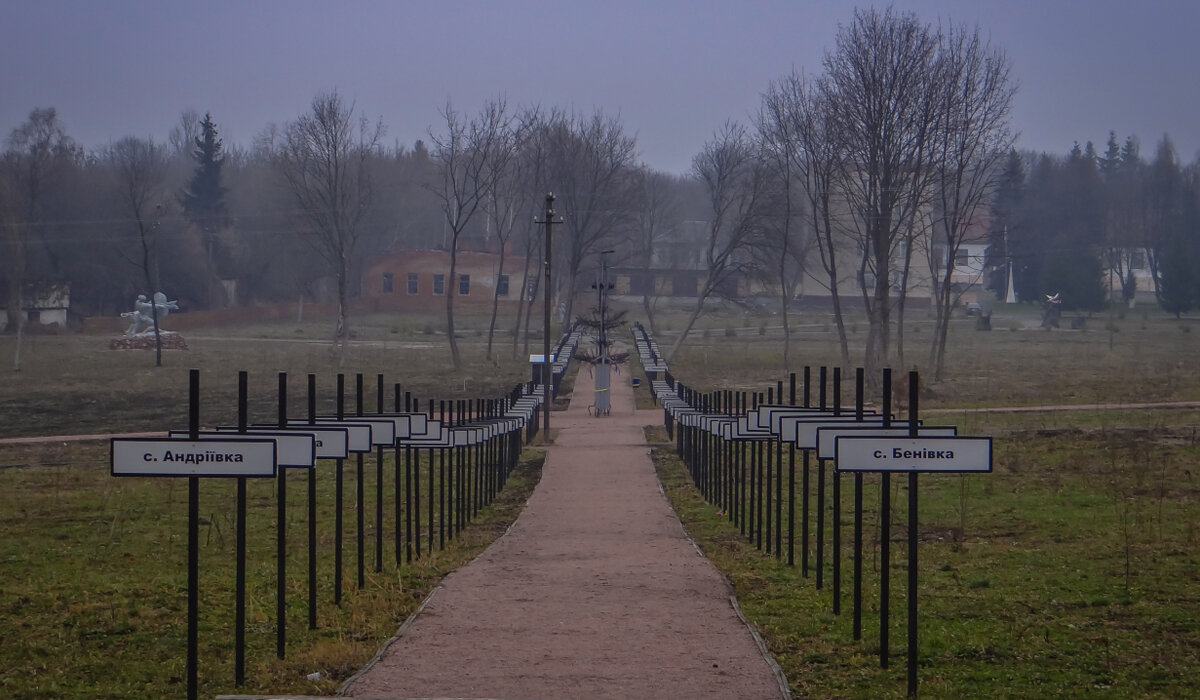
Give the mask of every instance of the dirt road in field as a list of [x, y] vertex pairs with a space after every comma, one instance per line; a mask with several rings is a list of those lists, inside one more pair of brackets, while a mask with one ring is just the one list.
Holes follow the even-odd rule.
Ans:
[[524, 511], [509, 532], [472, 563], [450, 575], [414, 619], [371, 666], [347, 684], [344, 695], [361, 698], [720, 698], [759, 699], [786, 697], [786, 684], [732, 604], [730, 589], [715, 567], [694, 548], [659, 488], [640, 427], [662, 420], [660, 411], [635, 412], [628, 376], [614, 375], [611, 416], [596, 418], [588, 414], [593, 395], [585, 368], [567, 412], [552, 414], [552, 428], [559, 432], [545, 462], [542, 479]]

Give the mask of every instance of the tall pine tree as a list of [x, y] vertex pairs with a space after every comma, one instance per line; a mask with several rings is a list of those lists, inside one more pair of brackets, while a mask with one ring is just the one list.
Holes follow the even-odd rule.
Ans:
[[[220, 243], [219, 232], [229, 223], [225, 202], [226, 190], [222, 184], [222, 167], [224, 162], [223, 145], [210, 114], [206, 113], [201, 126], [201, 134], [194, 140], [195, 149], [192, 154], [197, 166], [180, 198], [181, 204], [185, 218], [200, 230], [205, 248], [209, 275], [219, 279], [229, 276], [229, 255]], [[208, 303], [211, 307], [213, 299], [210, 291]]]
[[993, 291], [999, 299], [1004, 299], [1008, 292], [1008, 266], [1013, 263], [1013, 251], [1020, 246], [1014, 246], [1010, 235], [1019, 243], [1021, 234], [1019, 218], [1023, 213], [1026, 176], [1024, 159], [1014, 150], [1010, 150], [1005, 164], [1003, 174], [991, 202], [991, 218], [992, 226], [989, 236], [989, 245], [986, 255], [986, 267], [990, 271], [987, 288]]

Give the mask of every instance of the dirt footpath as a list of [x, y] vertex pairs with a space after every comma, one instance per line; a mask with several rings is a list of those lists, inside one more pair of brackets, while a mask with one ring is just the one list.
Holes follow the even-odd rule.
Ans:
[[593, 403], [587, 369], [583, 369], [569, 410], [550, 417], [558, 438], [549, 451], [540, 484], [512, 529], [472, 563], [450, 575], [424, 608], [378, 660], [349, 684], [345, 695], [362, 698], [677, 698], [750, 699], [787, 697], [779, 674], [731, 605], [730, 590], [717, 570], [694, 549], [660, 490], [640, 428], [661, 419], [659, 411], [634, 412], [628, 376], [615, 374], [610, 417], [590, 417], [587, 407]]

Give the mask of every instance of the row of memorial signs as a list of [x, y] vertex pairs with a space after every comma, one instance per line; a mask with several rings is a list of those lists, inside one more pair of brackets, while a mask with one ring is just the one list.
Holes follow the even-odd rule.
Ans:
[[[778, 404], [760, 404], [753, 409], [736, 414], [703, 410], [712, 404], [669, 377], [648, 377], [657, 402], [663, 406], [669, 432], [675, 424], [733, 443], [779, 443], [805, 452], [805, 486], [807, 490], [807, 456], [814, 453], [821, 465], [832, 464], [836, 473], [882, 473], [887, 488], [889, 474], [906, 473], [909, 477], [909, 546], [908, 693], [915, 696], [917, 685], [917, 609], [916, 605], [917, 545], [917, 475], [921, 473], [984, 473], [992, 471], [992, 438], [987, 436], [959, 436], [954, 425], [925, 425], [917, 419], [919, 378], [914, 371], [909, 377], [909, 417], [904, 423], [895, 423], [892, 416], [866, 410], [860, 404], [853, 411]], [[887, 666], [887, 561], [882, 561], [880, 655], [881, 665]], [[643, 356], [652, 340], [643, 332], [633, 334]], [[855, 631], [859, 630], [858, 581], [856, 576]], [[835, 613], [840, 611], [836, 582], [838, 567], [835, 559]], [[818, 536], [818, 589], [820, 585], [820, 553], [823, 540]], [[891, 370], [884, 370], [883, 386], [891, 386]], [[861, 497], [860, 476], [856, 476], [856, 503]], [[883, 413], [890, 413], [890, 394], [886, 394]], [[890, 497], [883, 493], [884, 509], [890, 511]], [[822, 405], [824, 401], [825, 372], [822, 368]], [[856, 530], [861, 527], [861, 512], [856, 513]], [[858, 370], [860, 403], [863, 374]], [[781, 469], [777, 474], [777, 490], [782, 482]], [[856, 573], [861, 571], [861, 561], [856, 560]], [[809, 375], [805, 370], [805, 397]], [[835, 385], [841, 374], [835, 369]], [[807, 512], [808, 493], [803, 494]], [[770, 529], [770, 507], [766, 512]], [[796, 377], [792, 375], [793, 397]], [[807, 534], [807, 514], [803, 525]]]
[[316, 422], [290, 421], [287, 426], [255, 425], [246, 428], [226, 427], [201, 431], [193, 438], [188, 430], [171, 430], [166, 437], [112, 438], [110, 466], [112, 476], [217, 477], [274, 477], [278, 468], [312, 468], [317, 459], [344, 459], [351, 453], [369, 453], [376, 446], [434, 448], [447, 448], [473, 446], [523, 427], [538, 404], [537, 397], [528, 397], [518, 402], [504, 417], [479, 425], [447, 427], [423, 414], [353, 416], [342, 419], [330, 417], [318, 418]]
[[641, 323], [635, 323], [632, 328], [635, 343], [642, 366], [649, 380], [654, 380], [667, 372], [667, 364], [655, 340], [648, 335]]
[[[476, 419], [466, 424], [450, 425], [418, 412], [379, 413], [344, 417], [325, 416], [306, 420], [286, 420], [282, 424], [254, 424], [243, 427], [222, 426], [209, 430], [199, 429], [199, 372], [190, 370], [190, 429], [168, 431], [165, 437], [112, 438], [110, 444], [110, 474], [115, 477], [189, 477], [188, 629], [187, 690], [189, 700], [197, 698], [197, 598], [198, 527], [197, 486], [199, 478], [270, 478], [279, 475], [279, 469], [313, 469], [319, 459], [343, 460], [351, 454], [368, 454], [375, 448], [387, 447], [429, 449], [450, 449], [482, 445], [492, 439], [516, 433], [534, 421], [543, 398], [535, 394], [522, 395], [507, 403], [502, 416]], [[239, 486], [239, 511], [244, 510], [244, 493]], [[277, 622], [282, 659], [282, 619]], [[238, 644], [238, 669], [244, 651]], [[239, 571], [244, 567], [239, 551]], [[236, 682], [243, 682], [239, 671]]]
[[919, 426], [914, 436], [912, 429], [887, 420], [873, 411], [868, 411], [860, 418], [851, 413], [783, 405], [761, 406], [740, 416], [706, 413], [695, 408], [682, 399], [662, 380], [652, 383], [658, 399], [673, 420], [682, 426], [700, 429], [729, 441], [779, 441], [792, 444], [796, 449], [814, 450], [818, 459], [831, 460], [838, 471], [885, 472], [991, 472], [991, 438], [958, 436], [956, 426]]

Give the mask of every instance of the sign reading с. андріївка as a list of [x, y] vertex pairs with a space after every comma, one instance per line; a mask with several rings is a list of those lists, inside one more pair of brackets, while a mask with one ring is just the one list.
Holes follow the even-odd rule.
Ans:
[[269, 439], [233, 439], [207, 440], [136, 438], [114, 438], [111, 442], [111, 472], [112, 476], [239, 477], [268, 477], [277, 474], [276, 441]]

